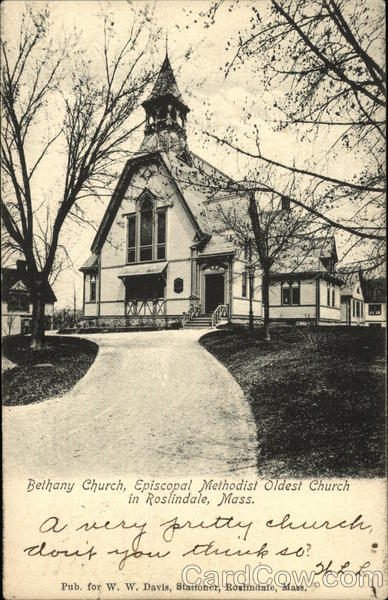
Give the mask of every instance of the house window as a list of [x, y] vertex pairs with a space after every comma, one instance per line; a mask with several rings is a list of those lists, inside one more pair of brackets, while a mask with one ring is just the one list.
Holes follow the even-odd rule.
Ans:
[[90, 302], [95, 302], [96, 300], [96, 277], [95, 275], [91, 275], [90, 278]]
[[247, 274], [248, 273], [244, 272], [242, 274], [242, 297], [245, 298], [247, 297]]
[[336, 287], [332, 286], [332, 306], [335, 307], [335, 288]]
[[331, 290], [331, 284], [329, 283], [327, 283], [327, 305], [330, 306]]
[[368, 308], [368, 314], [371, 315], [381, 315], [381, 304], [370, 304]]
[[352, 314], [354, 318], [355, 316], [355, 302], [353, 299], [352, 304]]
[[361, 318], [365, 317], [364, 316], [364, 307], [362, 301], [360, 304], [361, 314]]
[[357, 301], [356, 306], [356, 315], [359, 319], [360, 315], [360, 302]]
[[165, 210], [157, 212], [157, 259], [160, 260], [165, 259], [166, 255], [166, 211]]
[[8, 303], [8, 311], [18, 311], [28, 312], [30, 304], [30, 297], [28, 292], [24, 290], [12, 290], [9, 292]]
[[291, 283], [287, 282], [282, 284], [282, 293], [281, 291], [282, 299], [282, 305], [300, 305], [300, 282], [295, 281]]
[[136, 216], [131, 214], [128, 218], [128, 223], [127, 238], [128, 242], [127, 255], [127, 263], [131, 263], [136, 261]]

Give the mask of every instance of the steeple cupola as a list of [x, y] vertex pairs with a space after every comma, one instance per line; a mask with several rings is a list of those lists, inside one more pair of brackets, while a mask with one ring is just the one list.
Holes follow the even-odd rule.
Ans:
[[175, 78], [167, 53], [150, 96], [142, 104], [145, 110], [146, 114], [145, 136], [141, 148], [142, 151], [162, 150], [182, 151], [187, 145], [186, 138], [186, 116], [190, 109], [184, 103]]

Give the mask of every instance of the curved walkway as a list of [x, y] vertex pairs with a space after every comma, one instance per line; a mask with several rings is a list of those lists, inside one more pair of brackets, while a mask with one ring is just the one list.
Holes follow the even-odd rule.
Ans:
[[224, 367], [197, 343], [204, 330], [170, 331], [87, 335], [101, 347], [96, 360], [84, 378], [67, 395], [34, 405], [4, 408], [4, 445], [7, 453], [6, 470], [16, 476], [73, 476], [83, 473], [91, 475], [138, 474], [150, 476], [227, 475], [247, 476], [255, 474], [256, 429], [248, 404], [240, 387]]

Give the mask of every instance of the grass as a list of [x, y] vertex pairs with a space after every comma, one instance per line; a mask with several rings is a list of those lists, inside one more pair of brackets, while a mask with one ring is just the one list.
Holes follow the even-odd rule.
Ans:
[[278, 328], [271, 330], [272, 342], [265, 342], [261, 329], [250, 334], [247, 330], [226, 330], [204, 335], [201, 344], [227, 367], [246, 393], [255, 419], [260, 450], [258, 457], [258, 471], [260, 475], [275, 477], [375, 477], [384, 475], [385, 403], [385, 382], [384, 331], [380, 329], [339, 327], [311, 329], [306, 327]]
[[30, 337], [20, 336], [11, 336], [3, 338], [3, 355], [17, 365], [3, 373], [3, 404], [9, 406], [24, 405], [42, 401], [54, 396], [62, 395], [71, 389], [83, 376], [88, 370], [94, 361], [98, 351], [98, 346], [91, 341], [77, 338], [59, 337], [50, 336], [46, 338], [46, 344], [44, 350], [32, 352], [30, 348]]

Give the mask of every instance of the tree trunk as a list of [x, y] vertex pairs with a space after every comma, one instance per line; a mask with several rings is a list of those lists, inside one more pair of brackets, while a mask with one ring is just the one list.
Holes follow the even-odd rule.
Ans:
[[33, 305], [32, 320], [31, 345], [31, 350], [42, 350], [44, 346], [45, 330], [45, 310], [44, 287], [43, 282], [38, 282], [33, 286], [32, 293], [32, 301]]
[[251, 268], [249, 271], [249, 332], [253, 332], [254, 328], [253, 307], [253, 274]]
[[270, 341], [270, 319], [269, 296], [269, 288], [270, 278], [268, 272], [264, 272], [262, 279], [262, 301], [264, 308], [264, 332], [266, 341]]

